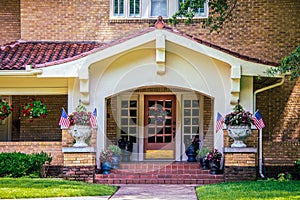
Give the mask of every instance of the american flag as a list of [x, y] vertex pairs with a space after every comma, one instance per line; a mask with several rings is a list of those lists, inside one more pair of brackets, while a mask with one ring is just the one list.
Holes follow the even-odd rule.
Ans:
[[223, 128], [223, 124], [225, 120], [223, 116], [218, 112], [217, 115], [216, 128], [216, 132], [217, 132], [221, 129]]
[[265, 127], [265, 125], [261, 115], [259, 111], [256, 111], [253, 116], [252, 119], [254, 124], [257, 129], [261, 129]]
[[97, 119], [96, 121], [97, 116], [97, 112], [96, 108], [95, 108], [90, 118], [90, 125], [92, 128], [96, 128], [97, 126]]
[[67, 113], [66, 113], [64, 108], [62, 108], [62, 113], [59, 121], [59, 125], [66, 128], [69, 128], [70, 124], [70, 122], [68, 118]]

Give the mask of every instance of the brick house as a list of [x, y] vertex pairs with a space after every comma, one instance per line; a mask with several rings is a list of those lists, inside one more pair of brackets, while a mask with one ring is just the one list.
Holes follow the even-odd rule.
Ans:
[[[66, 162], [79, 157], [92, 159], [86, 169], [91, 170], [95, 165], [99, 168], [99, 152], [110, 144], [116, 144], [119, 138], [125, 137], [133, 141], [134, 145], [131, 160], [138, 162], [163, 160], [185, 162], [185, 148], [193, 136], [199, 135], [202, 146], [222, 150], [231, 144], [226, 133], [215, 132], [216, 112], [227, 114], [238, 101], [248, 110], [252, 112], [259, 109], [266, 124], [261, 139], [257, 130], [253, 130], [246, 142], [248, 146], [257, 150], [249, 153], [228, 152], [225, 156], [225, 160], [228, 164], [225, 178], [230, 180], [237, 167], [251, 169], [254, 174], [262, 172], [269, 177], [283, 171], [293, 172], [294, 161], [299, 159], [300, 132], [299, 115], [300, 80], [289, 81], [287, 77], [266, 77], [264, 70], [275, 65], [299, 45], [300, 22], [297, 15], [300, 5], [298, 1], [289, 0], [277, 2], [242, 0], [237, 3], [231, 22], [227, 23], [219, 34], [202, 29], [198, 19], [194, 25], [187, 26], [180, 24], [175, 27], [168, 25], [162, 29], [154, 27], [157, 17], [161, 15], [168, 19], [178, 8], [178, 1], [110, 1], [98, 0], [82, 1], [78, 0], [64, 1], [9, 0], [0, 2], [0, 23], [2, 28], [0, 32], [0, 96], [14, 105], [14, 112], [0, 124], [0, 151], [15, 151], [34, 152], [44, 150], [53, 156], [53, 165], [59, 169], [63, 166], [69, 170], [74, 167], [82, 167], [82, 163], [77, 164]], [[77, 153], [61, 150], [71, 146], [72, 141], [67, 131], [58, 126], [62, 106], [71, 114], [80, 99], [90, 110], [98, 108], [98, 128], [94, 130], [91, 142], [94, 151]], [[50, 112], [46, 119], [39, 119], [29, 122], [22, 114], [22, 106], [30, 97], [44, 98]], [[154, 105], [160, 105], [169, 113], [164, 126], [148, 126], [149, 109]], [[205, 5], [199, 12], [199, 19], [207, 17], [209, 13], [209, 8]], [[249, 165], [241, 163], [238, 167], [232, 155], [241, 158], [247, 163], [247, 159], [252, 159]]]

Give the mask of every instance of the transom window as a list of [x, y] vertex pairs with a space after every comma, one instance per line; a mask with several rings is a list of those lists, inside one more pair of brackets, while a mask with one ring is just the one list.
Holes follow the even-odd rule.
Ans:
[[[169, 18], [180, 8], [180, 3], [186, 0], [110, 0], [110, 19], [133, 19], [138, 18], [142, 19], [155, 18], [159, 16], [163, 16], [165, 18]], [[196, 17], [203, 18], [208, 16], [208, 3], [205, 3], [196, 13]]]

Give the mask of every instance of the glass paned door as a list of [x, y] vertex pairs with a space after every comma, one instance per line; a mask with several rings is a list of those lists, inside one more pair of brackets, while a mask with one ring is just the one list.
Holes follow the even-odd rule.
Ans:
[[185, 148], [187, 148], [190, 144], [193, 138], [200, 135], [200, 107], [199, 100], [197, 99], [185, 99], [183, 102], [183, 128], [184, 140]]
[[145, 98], [145, 155], [145, 159], [174, 159], [175, 146], [176, 118], [176, 95], [146, 95]]

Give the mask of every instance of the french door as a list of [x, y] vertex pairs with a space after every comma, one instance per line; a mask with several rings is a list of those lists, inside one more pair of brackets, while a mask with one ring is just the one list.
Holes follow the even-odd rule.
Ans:
[[144, 150], [145, 155], [144, 159], [149, 160], [171, 160], [175, 158], [175, 144], [176, 122], [176, 95], [145, 95], [145, 106], [144, 125], [145, 129], [144, 131], [145, 135], [144, 142]]

